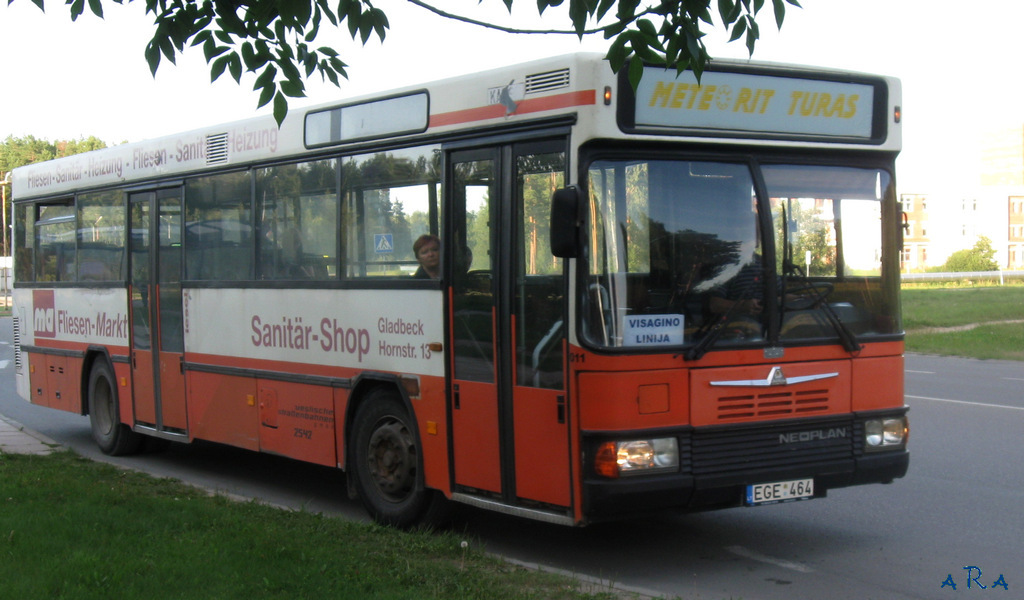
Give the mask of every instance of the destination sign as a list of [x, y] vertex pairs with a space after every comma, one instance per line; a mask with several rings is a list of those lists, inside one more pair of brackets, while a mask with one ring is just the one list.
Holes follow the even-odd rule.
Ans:
[[635, 127], [678, 128], [766, 134], [783, 136], [796, 135], [871, 139], [876, 88], [869, 84], [738, 73], [704, 72], [699, 83], [692, 72], [687, 71], [677, 76], [676, 71], [655, 67], [646, 67], [635, 95]]

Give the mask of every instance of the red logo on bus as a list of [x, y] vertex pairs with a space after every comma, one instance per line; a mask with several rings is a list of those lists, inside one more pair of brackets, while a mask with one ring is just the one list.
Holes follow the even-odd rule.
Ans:
[[33, 326], [35, 337], [56, 338], [56, 316], [54, 296], [53, 290], [33, 290]]

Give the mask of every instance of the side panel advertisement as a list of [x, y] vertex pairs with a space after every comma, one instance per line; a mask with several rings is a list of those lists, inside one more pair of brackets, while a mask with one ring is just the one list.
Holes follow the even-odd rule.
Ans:
[[443, 376], [443, 354], [432, 350], [430, 345], [443, 343], [442, 296], [441, 291], [419, 290], [245, 290], [203, 288], [186, 290], [184, 304], [185, 347], [188, 353], [348, 367], [363, 370], [379, 370]]

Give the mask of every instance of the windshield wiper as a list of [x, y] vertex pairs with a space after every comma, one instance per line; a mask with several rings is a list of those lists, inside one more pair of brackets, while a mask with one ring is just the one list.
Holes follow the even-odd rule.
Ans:
[[689, 361], [697, 360], [704, 356], [710, 348], [718, 339], [742, 302], [750, 298], [753, 294], [753, 286], [749, 286], [740, 296], [721, 316], [720, 319], [713, 323], [703, 338], [684, 353], [684, 360]]
[[831, 284], [812, 281], [800, 273], [799, 269], [788, 258], [784, 261], [782, 289], [783, 297], [781, 305], [784, 309], [786, 302], [786, 284], [791, 278], [803, 286], [799, 291], [804, 292], [810, 292], [810, 300], [809, 309], [816, 309], [821, 311], [837, 333], [841, 343], [845, 350], [851, 354], [860, 351], [862, 347], [857, 340], [855, 335], [841, 319], [830, 304], [825, 300], [833, 288]]
[[801, 273], [792, 260], [793, 249], [790, 240], [790, 222], [788, 218], [786, 202], [781, 205], [783, 245], [783, 258], [780, 297], [780, 306], [785, 310], [787, 294], [787, 281], [792, 278], [804, 285], [805, 290], [811, 291], [815, 296], [808, 308], [816, 308], [821, 310], [837, 333], [841, 343], [845, 350], [851, 354], [861, 350], [861, 346], [857, 340], [855, 335], [846, 325], [825, 300], [833, 288], [828, 284], [817, 284]]

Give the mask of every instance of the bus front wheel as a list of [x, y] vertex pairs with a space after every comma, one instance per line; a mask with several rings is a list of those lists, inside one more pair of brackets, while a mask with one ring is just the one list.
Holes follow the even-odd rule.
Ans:
[[131, 430], [128, 426], [120, 423], [117, 391], [114, 374], [109, 364], [100, 359], [93, 366], [90, 372], [87, 393], [90, 421], [93, 438], [101, 450], [106, 454], [114, 456], [128, 455], [137, 452], [144, 437]]
[[357, 409], [354, 422], [353, 472], [361, 501], [374, 520], [383, 524], [403, 528], [435, 521], [446, 501], [439, 493], [424, 487], [419, 448], [414, 422], [409, 416], [396, 392], [381, 387], [370, 392]]

